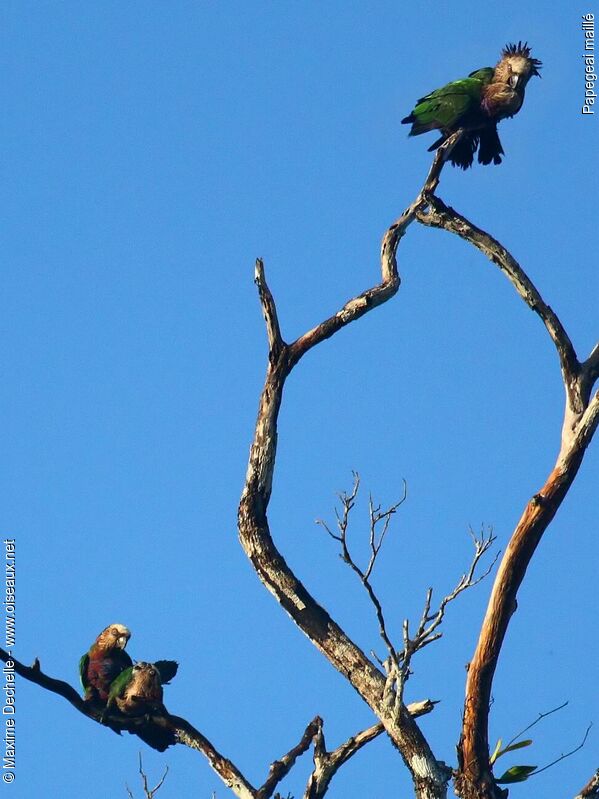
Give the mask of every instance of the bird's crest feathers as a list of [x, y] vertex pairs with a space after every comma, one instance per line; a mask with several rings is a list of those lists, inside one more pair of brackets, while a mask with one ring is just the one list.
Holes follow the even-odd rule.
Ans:
[[528, 60], [531, 66], [531, 74], [540, 77], [539, 69], [542, 67], [542, 62], [535, 58], [531, 58], [531, 49], [527, 42], [522, 43], [520, 40], [517, 44], [513, 43], [510, 43], [505, 46], [502, 51], [502, 57], [506, 58], [515, 56], [524, 58]]
[[541, 60], [531, 57], [531, 49], [526, 41], [510, 42], [501, 50], [501, 58], [494, 67], [484, 67], [473, 72], [466, 78], [453, 81], [420, 98], [410, 114], [401, 120], [402, 124], [411, 124], [410, 136], [416, 136], [434, 130], [441, 131], [441, 136], [430, 146], [429, 151], [435, 150], [457, 131], [462, 129], [462, 134], [447, 156], [453, 165], [466, 169], [472, 165], [474, 155], [478, 151], [478, 161], [482, 164], [500, 164], [504, 153], [497, 131], [497, 124], [504, 119], [512, 117], [520, 111], [524, 100], [526, 87], [532, 75], [540, 77]]

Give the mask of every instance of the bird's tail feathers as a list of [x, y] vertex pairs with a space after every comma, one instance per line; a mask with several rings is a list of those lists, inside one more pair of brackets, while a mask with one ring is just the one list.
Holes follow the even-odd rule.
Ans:
[[479, 145], [479, 137], [478, 133], [466, 132], [461, 137], [452, 149], [450, 154], [449, 159], [453, 165], [465, 170], [472, 166], [474, 155]]
[[160, 752], [164, 751], [170, 746], [175, 745], [178, 741], [176, 736], [173, 732], [150, 722], [145, 726], [130, 730], [131, 733], [136, 735], [147, 744], [154, 749]]
[[496, 165], [502, 162], [501, 156], [504, 152], [498, 135], [496, 125], [491, 128], [484, 129], [480, 131], [480, 145], [478, 155], [478, 159], [479, 163], [486, 165], [492, 162]]

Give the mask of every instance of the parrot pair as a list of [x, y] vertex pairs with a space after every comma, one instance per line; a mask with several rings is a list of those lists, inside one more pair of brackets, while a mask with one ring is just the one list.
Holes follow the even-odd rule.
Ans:
[[126, 626], [114, 623], [108, 626], [100, 633], [88, 651], [80, 658], [79, 670], [85, 701], [103, 708], [103, 719], [110, 712], [118, 712], [129, 717], [147, 717], [147, 724], [135, 729], [135, 733], [143, 740], [158, 751], [162, 751], [176, 742], [174, 734], [150, 722], [150, 713], [165, 713], [162, 685], [167, 684], [177, 673], [178, 665], [175, 661], [160, 660], [154, 663], [138, 662], [134, 664], [125, 649], [131, 634]]
[[542, 65], [538, 59], [532, 58], [530, 48], [526, 42], [517, 44], [509, 44], [502, 50], [501, 58], [495, 67], [487, 67], [474, 71], [466, 78], [452, 82], [419, 99], [413, 111], [402, 120], [402, 124], [412, 124], [409, 136], [415, 136], [433, 130], [440, 130], [442, 135], [429, 147], [429, 151], [436, 150], [454, 133], [461, 128], [465, 131], [448, 156], [453, 165], [466, 169], [472, 165], [474, 156], [478, 149], [478, 161], [482, 164], [499, 164], [504, 153], [497, 131], [498, 122], [519, 112], [524, 100], [525, 88], [531, 76], [540, 76], [539, 69]]

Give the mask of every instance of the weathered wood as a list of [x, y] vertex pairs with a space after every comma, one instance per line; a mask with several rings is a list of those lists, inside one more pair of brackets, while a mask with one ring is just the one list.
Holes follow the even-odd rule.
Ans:
[[275, 545], [270, 532], [267, 516], [276, 458], [277, 424], [286, 379], [292, 370], [309, 350], [395, 295], [400, 285], [396, 256], [399, 243], [420, 208], [428, 203], [427, 194], [436, 188], [447, 155], [460, 136], [459, 132], [437, 151], [425, 185], [415, 200], [384, 235], [381, 248], [381, 282], [350, 300], [336, 313], [289, 344], [285, 343], [280, 334], [275, 304], [267, 285], [262, 260], [257, 261], [255, 275], [267, 330], [269, 346], [267, 374], [260, 400], [254, 437], [251, 447], [245, 483], [238, 510], [238, 526], [240, 541], [259, 578], [297, 625], [338, 671], [343, 674], [380, 719], [412, 775], [417, 796], [423, 799], [444, 799], [452, 771], [436, 760], [423, 734], [403, 703], [397, 710], [384, 701], [387, 678], [316, 601], [292, 571]]
[[423, 224], [449, 231], [477, 247], [506, 275], [521, 298], [541, 319], [556, 348], [560, 364], [566, 398], [560, 450], [554, 467], [540, 491], [528, 502], [508, 544], [496, 576], [474, 655], [468, 669], [462, 731], [458, 748], [459, 770], [455, 781], [456, 793], [463, 799], [499, 799], [508, 793], [495, 784], [489, 762], [488, 720], [493, 678], [510, 619], [517, 606], [517, 593], [536, 549], [574, 480], [599, 421], [599, 392], [591, 400], [591, 392], [599, 374], [599, 345], [595, 347], [588, 359], [581, 364], [570, 339], [556, 314], [544, 301], [531, 280], [511, 254], [495, 239], [446, 205], [439, 198], [430, 196], [427, 209], [417, 209], [417, 218]]

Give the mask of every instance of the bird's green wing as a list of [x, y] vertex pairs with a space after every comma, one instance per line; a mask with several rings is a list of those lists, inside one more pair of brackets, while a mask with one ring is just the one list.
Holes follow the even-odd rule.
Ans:
[[452, 82], [443, 87], [432, 92], [419, 100], [413, 110], [412, 115], [419, 125], [428, 125], [432, 123], [440, 127], [448, 127], [454, 125], [459, 118], [470, 110], [479, 104], [484, 81], [478, 77], [469, 77]]
[[80, 659], [79, 664], [79, 672], [81, 684], [84, 690], [86, 690], [89, 684], [87, 678], [87, 668], [89, 661], [89, 654], [85, 653]]
[[475, 78], [481, 81], [484, 86], [491, 82], [495, 71], [494, 67], [485, 67], [487, 68], [482, 68], [473, 72], [468, 76], [471, 78]]
[[174, 661], [160, 660], [153, 664], [158, 671], [160, 676], [161, 684], [168, 684], [176, 675], [178, 668], [178, 663]]
[[132, 676], [133, 667], [129, 667], [123, 671], [114, 679], [110, 685], [110, 687], [107, 704], [111, 704], [126, 688]]

